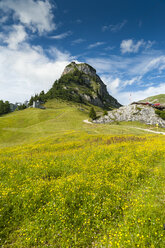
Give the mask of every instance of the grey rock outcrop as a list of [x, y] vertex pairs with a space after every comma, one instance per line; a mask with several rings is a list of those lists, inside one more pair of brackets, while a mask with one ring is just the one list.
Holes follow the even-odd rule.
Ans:
[[149, 106], [135, 105], [127, 105], [129, 106], [124, 106], [112, 111], [109, 111], [107, 115], [98, 119], [92, 122], [99, 123], [108, 123], [116, 121], [138, 121], [151, 125], [155, 125], [157, 124], [162, 127], [165, 127], [165, 120], [164, 120], [155, 114], [155, 109]]
[[70, 64], [66, 66], [62, 74], [62, 76], [68, 73], [73, 72], [74, 72], [75, 69], [77, 69], [82, 72], [90, 76], [95, 76], [96, 74], [96, 70], [91, 66], [85, 63], [77, 64], [75, 62], [71, 62]]

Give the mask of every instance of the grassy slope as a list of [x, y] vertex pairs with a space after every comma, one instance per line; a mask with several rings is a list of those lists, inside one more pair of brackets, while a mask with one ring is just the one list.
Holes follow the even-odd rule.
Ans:
[[141, 102], [150, 102], [153, 103], [151, 102], [156, 103], [160, 103], [165, 104], [165, 94], [162, 94], [158, 95], [152, 96], [140, 101]]
[[[137, 126], [143, 127], [147, 127], [146, 125], [137, 123], [122, 123], [118, 124], [96, 125], [91, 125], [83, 123], [83, 119], [88, 119], [88, 115], [90, 106], [80, 105], [62, 101], [56, 100], [52, 100], [45, 104], [47, 108], [45, 110], [37, 109], [28, 109], [21, 111], [16, 112], [0, 117], [0, 146], [8, 146], [35, 141], [42, 138], [54, 135], [57, 136], [68, 131], [102, 134], [141, 134], [145, 132], [132, 128]], [[101, 109], [96, 107], [97, 114], [101, 114]]]
[[83, 119], [88, 119], [89, 106], [79, 106], [74, 104], [53, 100], [48, 102], [46, 110], [30, 109], [13, 113], [0, 118], [0, 137], [1, 199], [1, 241], [4, 248], [31, 247], [120, 247], [148, 247], [163, 248], [165, 244], [163, 237], [163, 224], [165, 223], [164, 206], [165, 173], [164, 154], [165, 138], [160, 135], [147, 134], [133, 127], [147, 127], [138, 123], [127, 123], [108, 125], [92, 125], [83, 123]]

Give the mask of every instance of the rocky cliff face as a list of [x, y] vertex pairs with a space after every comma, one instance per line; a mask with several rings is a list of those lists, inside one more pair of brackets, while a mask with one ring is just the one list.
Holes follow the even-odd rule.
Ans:
[[98, 119], [93, 122], [98, 123], [108, 123], [116, 121], [138, 121], [151, 125], [155, 125], [157, 124], [162, 127], [165, 127], [165, 120], [164, 120], [155, 114], [155, 109], [149, 106], [135, 105], [127, 105], [129, 106], [124, 106], [112, 111], [109, 111], [107, 115]]
[[[65, 68], [63, 73], [62, 74], [61, 79], [59, 79], [59, 82], [63, 82], [66, 81], [64, 88], [66, 90], [73, 90], [73, 94], [76, 94], [80, 96], [83, 100], [88, 102], [94, 105], [102, 107], [113, 107], [117, 108], [121, 106], [121, 105], [116, 99], [109, 95], [108, 90], [107, 92], [106, 86], [97, 74], [95, 69], [89, 65], [85, 63], [77, 64], [74, 62], [72, 62]], [[75, 78], [77, 78], [77, 82], [76, 84]], [[67, 78], [70, 78], [68, 83]], [[73, 80], [71, 80], [71, 77], [73, 77]]]

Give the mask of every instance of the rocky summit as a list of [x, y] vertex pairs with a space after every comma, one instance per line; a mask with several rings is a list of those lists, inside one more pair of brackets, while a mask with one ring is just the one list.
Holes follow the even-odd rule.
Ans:
[[138, 121], [151, 125], [157, 125], [157, 124], [161, 127], [165, 127], [165, 120], [164, 120], [155, 113], [155, 109], [154, 108], [150, 106], [146, 106], [133, 104], [133, 105], [124, 106], [112, 111], [108, 111], [108, 114], [92, 122], [99, 123], [110, 123], [116, 121], [118, 122], [123, 121]]
[[89, 65], [85, 63], [82, 63], [78, 64], [74, 62], [72, 62], [68, 65], [67, 65], [63, 72], [61, 78], [55, 83], [57, 84], [61, 86], [62, 86], [65, 91], [66, 94], [74, 95], [74, 98], [79, 100], [83, 102], [87, 102], [100, 107], [111, 108], [118, 108], [122, 105], [119, 102], [108, 93], [106, 86], [97, 74], [95, 69]]

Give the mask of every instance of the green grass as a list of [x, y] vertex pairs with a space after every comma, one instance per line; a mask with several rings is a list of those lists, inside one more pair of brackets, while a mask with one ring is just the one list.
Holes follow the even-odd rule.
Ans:
[[[4, 248], [27, 248], [32, 247], [36, 248], [53, 247], [61, 248], [66, 247], [92, 247], [133, 248], [140, 247], [161, 248], [165, 247], [163, 224], [165, 224], [164, 199], [165, 179], [165, 156], [164, 152], [165, 140], [163, 135], [151, 134], [135, 128], [149, 128], [146, 124], [128, 122], [108, 124], [87, 124], [82, 121], [87, 118], [91, 106], [75, 104], [70, 102], [55, 100], [47, 101], [45, 110], [35, 109], [28, 109], [16, 112], [0, 117], [0, 174], [1, 178], [0, 187], [0, 211], [0, 245]], [[98, 115], [104, 112], [99, 108], [95, 108]], [[150, 128], [157, 130], [154, 126]]]
[[[141, 134], [144, 132], [133, 127], [141, 127], [148, 128], [148, 126], [143, 124], [137, 123], [125, 122], [118, 124], [100, 124], [102, 125], [95, 124], [91, 125], [83, 123], [83, 120], [89, 118], [88, 114], [91, 106], [86, 105], [76, 104], [69, 102], [58, 100], [52, 100], [46, 103], [46, 110], [38, 109], [28, 109], [11, 113], [7, 115], [0, 117], [0, 147], [14, 145], [26, 143], [34, 141], [44, 137], [48, 137], [52, 135], [59, 135], [68, 131], [81, 132], [96, 134], [94, 133], [101, 134]], [[100, 108], [96, 107], [95, 108], [97, 115], [102, 115], [103, 112]]]
[[157, 95], [149, 97], [143, 100], [140, 101], [143, 102], [150, 102], [153, 103], [151, 102], [156, 103], [160, 103], [165, 104], [165, 94], [159, 94], [161, 95]]

